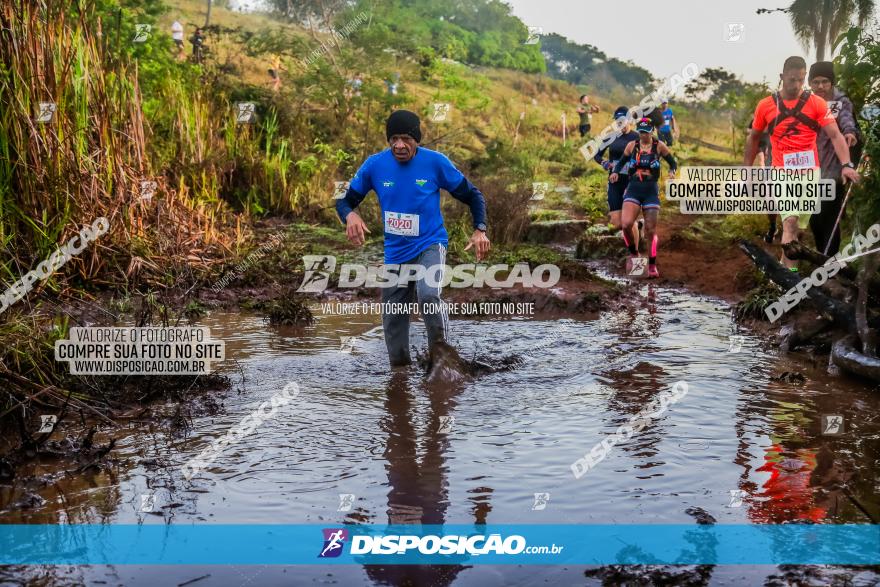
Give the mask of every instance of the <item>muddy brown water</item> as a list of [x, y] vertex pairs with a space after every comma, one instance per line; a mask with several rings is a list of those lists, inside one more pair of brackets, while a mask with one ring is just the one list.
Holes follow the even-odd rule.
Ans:
[[[22, 487], [0, 485], [0, 523], [167, 523], [338, 524], [346, 521], [439, 523], [694, 524], [686, 509], [700, 507], [721, 523], [778, 523], [808, 520], [826, 523], [865, 523], [880, 516], [880, 392], [868, 384], [826, 376], [824, 366], [788, 359], [735, 325], [726, 303], [638, 283], [639, 301], [605, 313], [594, 321], [529, 319], [521, 317], [452, 320], [451, 340], [465, 357], [521, 355], [524, 362], [513, 370], [484, 375], [452, 392], [427, 389], [421, 370], [389, 373], [379, 316], [322, 316], [318, 311], [315, 325], [301, 330], [271, 329], [257, 316], [215, 313], [200, 322], [226, 342], [226, 357], [239, 360], [240, 369], [228, 369], [236, 384], [218, 398], [225, 405], [220, 413], [195, 418], [187, 438], [141, 424], [114, 430], [119, 466], [111, 472], [63, 476], [64, 463], [45, 461], [26, 471], [48, 479], [38, 493], [45, 503], [24, 511], [11, 505], [22, 497]], [[451, 585], [602, 584], [581, 566], [369, 567], [224, 566], [114, 566], [1, 568], [0, 584], [75, 584], [176, 585], [204, 576], [192, 585], [388, 584]], [[251, 434], [224, 451], [212, 466], [187, 483], [179, 467], [290, 382], [299, 384], [300, 396]], [[569, 466], [676, 381], [686, 381], [689, 393], [578, 481]], [[759, 585], [782, 572], [777, 567], [713, 567], [707, 585]], [[857, 585], [880, 584], [880, 575], [871, 570], [817, 569], [820, 585], [842, 575]], [[840, 437], [820, 434], [822, 415], [843, 415], [845, 429]], [[152, 495], [158, 515], [141, 512], [142, 495]], [[424, 329], [419, 321], [413, 327], [413, 345], [424, 347]], [[538, 492], [550, 493], [545, 509], [532, 509]], [[803, 382], [777, 378], [784, 371], [804, 374]], [[743, 336], [741, 351], [731, 352], [730, 335]], [[340, 506], [340, 494], [354, 494], [350, 508]], [[835, 488], [846, 481], [852, 497]]]

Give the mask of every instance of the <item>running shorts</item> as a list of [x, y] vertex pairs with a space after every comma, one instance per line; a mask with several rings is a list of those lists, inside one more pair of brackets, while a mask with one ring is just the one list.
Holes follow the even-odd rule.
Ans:
[[[804, 230], [809, 226], [810, 220], [813, 215], [809, 213], [798, 213], [795, 211], [786, 211], [778, 213], [783, 222], [792, 217], [797, 218], [797, 225], [800, 230]], [[788, 200], [791, 202], [796, 201], [796, 197], [783, 196], [782, 201]]]
[[629, 181], [629, 176], [624, 174], [619, 174], [617, 182], [614, 183], [608, 182], [607, 193], [607, 197], [609, 209], [610, 212], [620, 211], [622, 208], [624, 197]]
[[659, 183], [654, 181], [630, 181], [624, 194], [624, 202], [630, 202], [638, 205], [644, 209], [660, 209], [659, 188]]
[[809, 225], [810, 219], [812, 216], [812, 214], [800, 214], [792, 212], [783, 212], [785, 213], [780, 213], [780, 217], [783, 222], [788, 218], [792, 217], [796, 217], [798, 220], [798, 228], [801, 230], [805, 230]]
[[673, 136], [671, 131], [658, 130], [658, 138], [668, 146], [673, 145]]

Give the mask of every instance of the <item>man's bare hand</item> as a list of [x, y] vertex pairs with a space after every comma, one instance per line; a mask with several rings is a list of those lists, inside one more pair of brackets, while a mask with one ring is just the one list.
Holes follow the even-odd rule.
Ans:
[[846, 141], [848, 146], [852, 147], [852, 146], [856, 145], [857, 141], [857, 137], [853, 134], [851, 133], [847, 133], [843, 135]]
[[491, 244], [484, 231], [479, 230], [475, 230], [468, 242], [468, 245], [464, 248], [465, 252], [475, 246], [476, 257], [478, 261], [486, 257], [489, 251]]
[[845, 166], [842, 170], [841, 174], [844, 180], [848, 180], [857, 183], [861, 180], [859, 173], [854, 169]]
[[365, 233], [370, 233], [370, 232], [363, 220], [356, 212], [350, 212], [346, 218], [346, 234], [349, 241], [356, 246], [362, 246], [365, 242]]

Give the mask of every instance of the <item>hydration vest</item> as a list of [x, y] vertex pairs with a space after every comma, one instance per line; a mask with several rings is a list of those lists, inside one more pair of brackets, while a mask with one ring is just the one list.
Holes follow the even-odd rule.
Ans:
[[636, 141], [636, 146], [631, 155], [630, 164], [630, 177], [639, 181], [659, 181], [660, 171], [660, 160], [658, 152], [658, 139], [652, 137], [651, 151], [647, 152], [641, 151], [641, 145], [640, 141]]
[[[767, 132], [772, 136], [775, 129], [780, 123], [789, 118], [794, 118], [797, 122], [802, 124], [817, 133], [822, 129], [816, 120], [810, 118], [802, 112], [812, 92], [804, 90], [793, 108], [787, 108], [782, 100], [779, 91], [774, 96], [777, 109], [777, 117], [767, 126]], [[792, 122], [782, 136], [800, 133], [796, 129], [796, 123]]]

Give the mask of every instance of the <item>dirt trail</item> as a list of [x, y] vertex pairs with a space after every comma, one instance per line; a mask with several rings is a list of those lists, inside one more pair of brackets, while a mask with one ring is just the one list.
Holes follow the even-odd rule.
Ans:
[[665, 214], [661, 213], [659, 227], [659, 243], [658, 265], [661, 275], [655, 282], [684, 287], [695, 292], [717, 296], [729, 302], [737, 302], [753, 285], [752, 271], [753, 266], [735, 244], [718, 245], [695, 239], [691, 226], [699, 217], [680, 214], [674, 212]]

